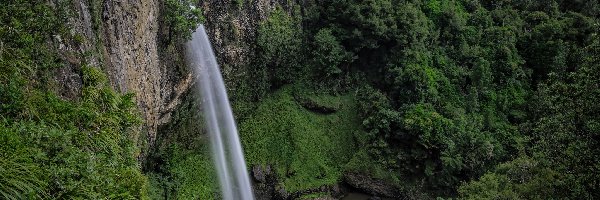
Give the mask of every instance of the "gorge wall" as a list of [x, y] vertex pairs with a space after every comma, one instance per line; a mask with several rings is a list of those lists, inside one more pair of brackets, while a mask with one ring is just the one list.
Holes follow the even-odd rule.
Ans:
[[[100, 66], [107, 73], [113, 88], [123, 93], [134, 93], [141, 116], [145, 121], [141, 131], [145, 142], [150, 146], [154, 144], [159, 127], [170, 121], [171, 113], [181, 101], [182, 95], [193, 85], [191, 71], [183, 65], [182, 44], [168, 44], [164, 41], [168, 34], [168, 27], [160, 21], [163, 3], [157, 0], [143, 1], [137, 0], [115, 1], [91, 1], [77, 0], [68, 6], [71, 10], [68, 25], [72, 28], [71, 33], [77, 37], [77, 41], [69, 41], [57, 38], [61, 55], [69, 61], [69, 66], [57, 70], [56, 75], [57, 82], [63, 83], [57, 92], [67, 99], [76, 98], [81, 86], [81, 77], [77, 72], [81, 65]], [[253, 2], [237, 1], [200, 1], [200, 6], [206, 19], [205, 25], [219, 62], [230, 94], [236, 98], [236, 90], [241, 83], [248, 78], [247, 68], [251, 66], [258, 24], [267, 18], [268, 14], [278, 6], [289, 9], [297, 3], [289, 1], [267, 1], [262, 0]], [[54, 1], [58, 7], [61, 1]]]
[[[63, 98], [76, 99], [81, 92], [82, 78], [79, 72], [82, 65], [100, 67], [107, 75], [113, 88], [122, 93], [134, 93], [137, 106], [143, 120], [137, 145], [143, 148], [137, 158], [143, 165], [144, 170], [162, 177], [168, 177], [178, 184], [187, 184], [179, 182], [177, 173], [163, 168], [162, 164], [167, 163], [178, 166], [189, 166], [186, 162], [170, 160], [173, 154], [193, 157], [201, 151], [205, 151], [202, 119], [198, 113], [199, 103], [196, 92], [190, 89], [194, 84], [192, 72], [186, 67], [182, 53], [183, 44], [169, 41], [169, 27], [161, 18], [165, 11], [164, 2], [158, 0], [144, 1], [136, 0], [114, 1], [107, 0], [99, 1], [76, 0], [68, 6], [72, 9], [68, 24], [76, 41], [56, 38], [62, 56], [69, 61], [68, 67], [58, 69], [55, 75], [58, 83], [63, 83], [58, 92]], [[250, 2], [242, 1], [211, 1], [199, 1], [199, 5], [205, 18], [205, 25], [219, 63], [234, 110], [237, 104], [250, 101], [242, 90], [247, 87], [252, 78], [250, 74], [256, 49], [257, 30], [260, 24], [267, 19], [270, 13], [279, 7], [289, 14], [300, 4], [294, 1], [272, 1], [262, 0]], [[183, 153], [170, 150], [174, 145], [196, 153]], [[169, 189], [165, 189], [158, 196], [170, 195]], [[176, 196], [184, 198], [185, 195], [175, 192]], [[210, 161], [209, 157], [204, 157], [206, 161]], [[158, 185], [165, 184], [159, 181]]]
[[[166, 45], [161, 43], [162, 34], [160, 20], [161, 3], [157, 0], [151, 1], [130, 0], [124, 1], [91, 1], [77, 0], [68, 5], [70, 9], [68, 25], [77, 41], [68, 41], [57, 38], [61, 55], [69, 61], [69, 66], [57, 70], [56, 78], [59, 83], [64, 83], [59, 92], [63, 97], [71, 99], [76, 98], [81, 86], [81, 77], [77, 72], [82, 65], [97, 66], [107, 73], [111, 84], [114, 89], [123, 93], [134, 93], [138, 109], [144, 121], [139, 142], [152, 146], [156, 138], [158, 126], [169, 121], [170, 113], [179, 102], [181, 94], [189, 89], [191, 82], [191, 73], [187, 71], [185, 67], [175, 60], [182, 59], [181, 55], [176, 53], [168, 55], [176, 50], [167, 51]], [[54, 3], [59, 6], [59, 1]]]
[[267, 18], [269, 13], [276, 8], [276, 6], [286, 5], [288, 1], [279, 1], [261, 0], [248, 2], [244, 1], [209, 1], [200, 1], [200, 4], [206, 19], [205, 25], [216, 55], [221, 66], [225, 81], [228, 85], [229, 94], [235, 94], [236, 86], [243, 80], [247, 78], [247, 69], [252, 63], [252, 59], [254, 55], [256, 37], [259, 24]]
[[[89, 66], [98, 68], [107, 74], [111, 88], [121, 93], [134, 93], [138, 113], [143, 121], [133, 138], [140, 150], [134, 153], [137, 158], [136, 166], [148, 180], [149, 196], [153, 198], [204, 199], [219, 197], [212, 160], [209, 155], [203, 120], [199, 111], [201, 100], [193, 88], [195, 75], [185, 64], [183, 39], [172, 39], [173, 31], [165, 15], [172, 14], [167, 1], [154, 0], [150, 1], [131, 0], [119, 1], [104, 0], [98, 1], [75, 0], [71, 1], [55, 0], [53, 6], [66, 8], [70, 34], [63, 36], [54, 36], [53, 41], [67, 65], [56, 70], [54, 76], [58, 85], [56, 92], [63, 98], [76, 101], [82, 94], [83, 78], [82, 67]], [[268, 35], [274, 30], [266, 29], [273, 20], [283, 16], [290, 24], [284, 26], [302, 32], [301, 19], [308, 7], [299, 1], [266, 0], [248, 1], [211, 1], [199, 1], [197, 7], [201, 9], [207, 31], [223, 75], [240, 132], [247, 133], [244, 141], [257, 137], [277, 138], [271, 135], [262, 135], [257, 132], [267, 132], [275, 134], [301, 135], [305, 132], [312, 132], [314, 136], [324, 136], [333, 143], [317, 145], [336, 147], [340, 149], [325, 149], [315, 153], [324, 156], [313, 159], [292, 169], [286, 164], [276, 165], [277, 161], [269, 160], [267, 165], [280, 171], [287, 171], [285, 176], [259, 171], [264, 163], [256, 158], [266, 157], [276, 150], [258, 151], [259, 146], [249, 150], [249, 168], [253, 169], [254, 188], [258, 199], [292, 199], [326, 193], [339, 198], [346, 193], [346, 182], [352, 187], [352, 180], [341, 183], [342, 168], [352, 155], [337, 155], [336, 152], [351, 152], [341, 149], [355, 147], [352, 131], [359, 128], [354, 127], [356, 114], [349, 111], [354, 104], [351, 96], [337, 97], [326, 95], [320, 96], [345, 105], [339, 115], [330, 111], [323, 113], [313, 113], [310, 109], [297, 106], [297, 95], [309, 97], [309, 93], [298, 93], [291, 87], [271, 97], [271, 102], [287, 102], [284, 107], [300, 116], [277, 124], [285, 124], [302, 134], [277, 132], [262, 126], [269, 123], [254, 120], [259, 127], [253, 133], [244, 122], [251, 121], [254, 113], [271, 113], [270, 104], [260, 106], [279, 86], [274, 87], [257, 84], [256, 74], [267, 66], [260, 60], [264, 50], [264, 43], [259, 38], [271, 37], [276, 40], [280, 35]], [[317, 149], [312, 146], [299, 147], [290, 145], [279, 149], [295, 149], [289, 154], [298, 154], [309, 149]], [[290, 114], [286, 112], [266, 115], [265, 119], [284, 118]], [[301, 123], [306, 119], [316, 119], [308, 131]], [[309, 139], [304, 140], [290, 136], [286, 141], [315, 143]], [[344, 128], [332, 132], [322, 127], [329, 127], [335, 123]], [[296, 177], [308, 177], [313, 182], [305, 181], [295, 187], [289, 184], [305, 180]], [[381, 185], [377, 180], [363, 185]], [[337, 161], [322, 166], [329, 159]], [[305, 57], [288, 57], [300, 60]], [[259, 178], [264, 174], [270, 178]], [[334, 169], [326, 172], [322, 169]], [[314, 166], [321, 166], [316, 171]]]

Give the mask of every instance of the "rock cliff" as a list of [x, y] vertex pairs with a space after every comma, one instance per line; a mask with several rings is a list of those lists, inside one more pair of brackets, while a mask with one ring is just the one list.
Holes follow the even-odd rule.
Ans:
[[261, 22], [267, 19], [270, 13], [278, 7], [282, 8], [292, 14], [292, 7], [301, 4], [295, 1], [273, 0], [257, 0], [253, 1], [243, 0], [228, 0], [224, 1], [206, 0], [200, 0], [200, 6], [206, 19], [205, 25], [219, 63], [231, 98], [236, 99], [245, 99], [236, 95], [242, 95], [239, 91], [243, 89], [243, 81], [252, 81], [249, 72], [255, 57], [256, 48], [257, 30]]
[[[293, 1], [268, 1], [262, 0], [249, 2], [245, 1], [232, 1], [200, 0], [199, 5], [205, 18], [205, 26], [211, 43], [221, 69], [228, 93], [233, 105], [236, 119], [240, 119], [242, 113], [236, 112], [236, 104], [241, 101], [251, 101], [241, 90], [245, 89], [252, 80], [250, 73], [255, 55], [257, 30], [261, 22], [267, 18], [270, 12], [279, 6], [291, 12], [291, 8], [298, 4]], [[189, 138], [200, 134], [203, 124], [198, 124], [201, 120], [197, 112], [199, 108], [198, 103], [192, 100], [197, 98], [197, 94], [193, 92], [185, 92], [181, 95], [180, 90], [175, 90], [177, 98], [173, 98], [175, 103], [167, 105], [163, 115], [170, 116], [174, 115], [179, 119], [164, 118], [158, 124], [158, 141], [160, 147], [178, 141], [182, 138], [188, 138], [185, 143], [189, 143]], [[180, 59], [182, 55], [177, 55], [182, 49], [176, 50], [169, 48], [180, 48], [182, 46], [161, 49], [159, 44], [159, 53], [164, 66], [172, 62], [164, 62], [165, 59]], [[165, 30], [164, 28], [159, 30], [159, 36], [169, 34], [160, 32]], [[180, 105], [181, 98], [188, 102]], [[178, 74], [184, 77], [190, 74]], [[161, 66], [161, 70], [169, 67]], [[188, 79], [184, 79], [183, 83], [187, 83]], [[178, 77], [171, 76], [176, 81]], [[190, 70], [179, 70], [185, 72]], [[167, 86], [162, 84], [161, 88]], [[187, 86], [189, 84], [179, 84]]]
[[[165, 25], [161, 23], [162, 2], [158, 0], [124, 0], [120, 1], [108, 0], [94, 1], [76, 0], [68, 5], [70, 12], [68, 24], [77, 41], [66, 41], [58, 37], [56, 41], [63, 56], [70, 66], [56, 70], [56, 80], [62, 84], [59, 92], [63, 97], [72, 99], [77, 97], [81, 88], [80, 66], [85, 65], [101, 67], [107, 74], [114, 89], [123, 93], [134, 93], [144, 124], [142, 128], [142, 142], [152, 146], [156, 139], [159, 127], [169, 122], [173, 111], [181, 101], [181, 95], [192, 87], [192, 72], [183, 65], [182, 44], [165, 44], [164, 39], [168, 35]], [[237, 95], [235, 91], [243, 80], [248, 80], [247, 69], [252, 63], [257, 27], [277, 5], [289, 9], [296, 3], [285, 1], [211, 1], [199, 2], [206, 20], [205, 24], [219, 62], [230, 94]], [[61, 0], [55, 0], [54, 4], [59, 7]]]
[[[144, 120], [140, 142], [146, 146], [152, 146], [156, 137], [158, 126], [169, 121], [170, 113], [180, 101], [180, 95], [190, 88], [192, 78], [191, 74], [178, 62], [172, 61], [180, 59], [182, 55], [176, 53], [165, 58], [166, 46], [160, 43], [161, 34], [159, 21], [161, 9], [160, 1], [156, 0], [92, 1], [76, 0], [68, 5], [70, 12], [68, 24], [76, 41], [64, 41], [60, 38], [56, 38], [62, 56], [69, 62], [69, 66], [57, 70], [56, 75], [57, 82], [62, 83], [59, 93], [64, 97], [72, 99], [77, 97], [81, 88], [81, 78], [78, 72], [81, 65], [87, 65], [101, 67], [107, 74], [114, 89], [123, 93], [134, 93], [141, 116]], [[65, 6], [56, 1], [55, 6]]]
[[[183, 44], [168, 43], [168, 28], [161, 20], [163, 5], [160, 0], [129, 0], [115, 1], [111, 0], [93, 1], [76, 0], [69, 6], [72, 11], [68, 22], [77, 41], [57, 38], [62, 56], [70, 62], [68, 67], [57, 70], [56, 76], [58, 83], [64, 83], [59, 92], [65, 98], [76, 99], [81, 89], [80, 67], [86, 65], [101, 67], [107, 73], [113, 88], [123, 93], [134, 93], [140, 114], [144, 121], [140, 131], [139, 145], [143, 147], [139, 158], [141, 162], [150, 161], [144, 165], [147, 170], [156, 171], [162, 152], [172, 144], [176, 143], [184, 148], [193, 149], [203, 142], [201, 117], [197, 112], [199, 108], [196, 93], [189, 91], [193, 84], [193, 76], [183, 61]], [[261, 22], [265, 20], [274, 9], [281, 7], [291, 13], [294, 6], [299, 4], [294, 1], [268, 1], [262, 0], [250, 2], [240, 1], [210, 1], [200, 1], [200, 6], [206, 19], [205, 24], [231, 98], [235, 104], [235, 100], [248, 101], [238, 90], [251, 80], [250, 72], [255, 57], [257, 30]], [[258, 188], [272, 183], [258, 183]], [[316, 188], [320, 191], [329, 189]]]

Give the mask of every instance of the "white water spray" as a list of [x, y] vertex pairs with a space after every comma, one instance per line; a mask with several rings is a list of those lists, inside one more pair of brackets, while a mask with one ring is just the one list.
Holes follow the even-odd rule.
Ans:
[[202, 103], [203, 107], [204, 118], [210, 135], [213, 156], [217, 170], [223, 199], [228, 200], [236, 199], [249, 200], [254, 199], [238, 134], [234, 119], [221, 75], [207, 35], [203, 25], [200, 25], [192, 35], [192, 40], [186, 43], [186, 58], [188, 65], [195, 69], [196, 79], [203, 99]]

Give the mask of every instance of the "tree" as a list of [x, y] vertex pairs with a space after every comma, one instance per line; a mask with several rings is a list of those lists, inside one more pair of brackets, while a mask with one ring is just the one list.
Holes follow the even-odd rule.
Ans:
[[331, 29], [325, 28], [318, 31], [314, 38], [314, 45], [315, 49], [313, 52], [313, 58], [316, 66], [314, 74], [320, 79], [327, 80], [327, 79], [332, 80], [338, 79], [343, 72], [340, 68], [342, 64], [347, 66], [354, 60], [352, 53], [345, 50], [344, 46], [342, 46], [337, 38], [333, 34]]
[[255, 71], [263, 73], [259, 80], [263, 81], [268, 88], [272, 86], [276, 88], [284, 84], [292, 82], [299, 77], [301, 69], [301, 62], [304, 58], [303, 53], [301, 48], [303, 44], [302, 37], [302, 30], [300, 29], [298, 20], [288, 15], [282, 8], [279, 7], [271, 12], [267, 20], [261, 23], [258, 28], [257, 39], [259, 63]]

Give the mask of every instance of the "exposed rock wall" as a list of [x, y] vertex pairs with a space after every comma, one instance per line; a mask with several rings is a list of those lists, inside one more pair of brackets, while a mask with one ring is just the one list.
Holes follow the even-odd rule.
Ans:
[[235, 90], [240, 89], [241, 81], [248, 81], [250, 68], [252, 67], [257, 35], [257, 29], [262, 21], [263, 22], [276, 7], [280, 6], [291, 13], [293, 6], [299, 4], [295, 1], [279, 0], [208, 0], [200, 0], [200, 6], [206, 19], [205, 26], [222, 71], [227, 88], [230, 96], [238, 94]]
[[164, 98], [161, 92], [161, 80], [163, 75], [161, 72], [157, 50], [158, 11], [157, 2], [144, 0], [126, 0], [124, 1], [104, 1], [102, 11], [102, 17], [103, 33], [102, 42], [104, 45], [105, 66], [113, 87], [122, 92], [131, 92], [136, 94], [136, 100], [145, 121], [145, 126], [149, 143], [152, 144], [155, 137], [159, 113], [164, 105]]
[[[176, 66], [172, 58], [159, 58], [160, 38], [159, 28], [160, 0], [102, 0], [98, 1], [74, 0], [70, 6], [72, 12], [68, 23], [72, 33], [80, 41], [64, 41], [58, 38], [59, 50], [69, 63], [68, 67], [57, 70], [56, 75], [57, 81], [62, 84], [59, 93], [67, 99], [76, 99], [81, 87], [80, 68], [82, 64], [101, 67], [107, 74], [114, 89], [123, 93], [134, 93], [141, 116], [144, 120], [141, 133], [145, 143], [152, 146], [156, 137], [158, 126], [169, 121], [170, 113], [180, 101], [181, 94], [188, 90], [192, 82], [192, 75], [186, 71], [181, 71], [182, 66]], [[181, 55], [174, 53], [173, 57], [181, 58]], [[58, 2], [53, 2], [58, 6]]]
[[[99, 66], [106, 72], [114, 89], [123, 93], [134, 93], [144, 124], [141, 131], [143, 140], [149, 147], [154, 145], [157, 134], [169, 134], [170, 130], [165, 129], [164, 133], [158, 133], [160, 128], [171, 121], [171, 112], [175, 110], [193, 83], [191, 71], [183, 66], [181, 53], [183, 49], [180, 45], [165, 45], [164, 39], [168, 34], [160, 21], [161, 8], [161, 0], [73, 0], [69, 7], [72, 12], [67, 24], [78, 41], [69, 41], [58, 36], [55, 40], [63, 57], [69, 62], [67, 67], [58, 69], [55, 76], [59, 86], [58, 93], [68, 99], [77, 99], [81, 91], [81, 82], [80, 69], [82, 65]], [[296, 1], [273, 0], [237, 1], [201, 0], [200, 6], [206, 19], [205, 25], [222, 71], [230, 95], [235, 96], [235, 91], [245, 81], [249, 81], [248, 71], [254, 56], [256, 35], [259, 24], [267, 18], [269, 13], [278, 6], [290, 11]], [[53, 0], [53, 4], [58, 6], [62, 0]]]
[[[122, 92], [131, 92], [136, 94], [136, 100], [145, 121], [145, 131], [149, 144], [153, 144], [156, 137], [158, 126], [169, 121], [168, 117], [173, 108], [179, 101], [179, 95], [189, 88], [191, 81], [191, 74], [186, 75], [178, 73], [179, 67], [170, 62], [161, 62], [172, 59], [167, 57], [159, 58], [159, 0], [132, 0], [116, 1], [104, 0], [102, 12], [103, 33], [102, 42], [104, 46], [105, 66], [114, 87]], [[178, 54], [164, 56], [178, 57]]]

